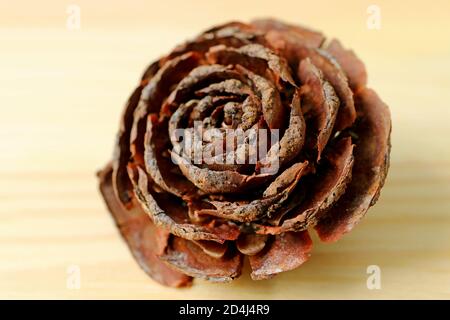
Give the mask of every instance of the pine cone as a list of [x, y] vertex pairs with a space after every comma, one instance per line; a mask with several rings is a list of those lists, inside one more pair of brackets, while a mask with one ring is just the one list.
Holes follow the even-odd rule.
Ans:
[[[149, 66], [125, 107], [112, 161], [99, 174], [101, 191], [120, 231], [141, 267], [156, 281], [169, 286], [184, 286], [190, 284], [192, 277], [225, 282], [240, 276], [244, 256], [248, 256], [254, 279], [265, 279], [300, 266], [308, 259], [313, 246], [307, 230], [314, 226], [321, 240], [328, 242], [337, 240], [356, 225], [378, 198], [386, 176], [389, 164], [391, 120], [388, 108], [366, 84], [367, 78], [364, 66], [352, 51], [344, 49], [336, 39], [326, 43], [322, 33], [272, 20], [259, 20], [248, 24], [233, 22], [210, 29], [191, 41], [177, 47], [169, 54]], [[191, 133], [180, 137], [179, 132]]]

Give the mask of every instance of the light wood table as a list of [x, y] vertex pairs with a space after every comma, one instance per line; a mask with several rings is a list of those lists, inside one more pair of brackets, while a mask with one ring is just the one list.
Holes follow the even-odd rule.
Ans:
[[[200, 298], [262, 298], [267, 299], [356, 298], [371, 299], [388, 298], [450, 298], [450, 58], [449, 1], [434, 2], [432, 7], [425, 1], [410, 1], [405, 5], [391, 1], [378, 1], [382, 16], [381, 30], [371, 30], [366, 27], [368, 1], [321, 2], [279, 1], [263, 3], [259, 1], [161, 1], [156, 3], [139, 1], [74, 1], [81, 9], [81, 30], [66, 29], [67, 9], [65, 2], [44, 0], [39, 2], [1, 1], [0, 7], [0, 298], [137, 298], [141, 299]], [[315, 240], [312, 258], [301, 268], [281, 275], [269, 281], [254, 282], [249, 279], [247, 265], [243, 277], [230, 284], [220, 285], [197, 281], [192, 288], [179, 290], [162, 287], [151, 280], [138, 267], [118, 233], [98, 193], [95, 173], [110, 157], [122, 107], [146, 65], [178, 43], [215, 23], [236, 19], [247, 21], [253, 17], [270, 15], [316, 27], [329, 35], [339, 37], [345, 45], [354, 49], [367, 64], [370, 84], [391, 107], [393, 124], [391, 169], [379, 202], [355, 230], [336, 244], [322, 244]], [[372, 264], [381, 268], [381, 290], [370, 290], [366, 288], [367, 268]], [[67, 289], [68, 272], [74, 266], [80, 270], [81, 289]]]

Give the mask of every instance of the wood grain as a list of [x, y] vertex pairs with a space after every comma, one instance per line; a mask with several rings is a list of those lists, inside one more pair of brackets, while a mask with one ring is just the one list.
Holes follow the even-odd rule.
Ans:
[[[22, 2], [0, 3], [0, 140], [0, 298], [136, 298], [140, 299], [215, 298], [313, 299], [350, 298], [376, 299], [383, 298], [450, 298], [450, 91], [449, 3], [441, 1], [429, 8], [424, 0], [408, 2], [408, 8], [386, 1], [379, 1], [383, 19], [381, 30], [367, 30], [365, 22], [368, 2], [360, 1], [306, 3], [277, 1], [277, 13], [269, 3], [229, 1], [224, 4], [214, 1], [181, 2], [167, 1], [152, 3], [133, 1], [105, 5], [104, 1], [79, 1], [82, 17], [80, 31], [65, 29], [66, 5], [60, 2], [46, 0], [29, 6], [25, 13]], [[355, 230], [336, 244], [321, 244], [316, 237], [312, 258], [302, 268], [281, 275], [269, 281], [254, 282], [249, 279], [247, 266], [243, 277], [230, 284], [220, 285], [197, 281], [192, 288], [180, 290], [165, 288], [155, 283], [140, 270], [122, 241], [98, 193], [95, 173], [110, 157], [122, 107], [146, 65], [181, 41], [218, 22], [269, 15], [313, 26], [341, 39], [345, 45], [353, 48], [366, 63], [370, 84], [390, 106], [393, 120], [392, 153], [391, 168], [379, 202]], [[381, 290], [368, 290], [366, 269], [370, 264], [381, 267]], [[67, 289], [67, 269], [72, 265], [80, 266], [81, 289]]]

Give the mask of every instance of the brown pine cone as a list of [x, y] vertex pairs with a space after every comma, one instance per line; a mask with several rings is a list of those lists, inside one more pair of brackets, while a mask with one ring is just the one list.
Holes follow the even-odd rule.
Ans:
[[335, 241], [354, 227], [377, 200], [388, 170], [389, 162], [391, 122], [388, 108], [371, 89], [366, 88], [366, 72], [363, 64], [352, 51], [344, 49], [336, 39], [326, 43], [322, 33], [272, 20], [259, 20], [248, 24], [233, 22], [210, 29], [149, 66], [125, 107], [112, 161], [99, 174], [101, 192], [123, 236], [141, 267], [156, 281], [169, 286], [184, 286], [190, 283], [193, 277], [222, 282], [230, 281], [240, 275], [244, 256], [249, 258], [252, 279], [265, 279], [297, 267], [308, 259], [312, 246], [307, 228], [314, 227], [322, 241]]

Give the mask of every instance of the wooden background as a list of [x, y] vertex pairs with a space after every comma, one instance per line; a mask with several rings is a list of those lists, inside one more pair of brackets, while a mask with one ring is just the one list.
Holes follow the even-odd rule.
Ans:
[[[162, 298], [286, 298], [290, 299], [333, 298], [389, 299], [394, 298], [450, 298], [450, 34], [450, 6], [448, 1], [408, 1], [239, 1], [105, 1], [72, 0], [81, 8], [81, 29], [67, 30], [67, 7], [71, 1], [0, 1], [0, 298]], [[155, 283], [140, 270], [120, 237], [98, 193], [95, 172], [109, 160], [122, 107], [147, 64], [179, 43], [213, 24], [235, 19], [247, 21], [254, 17], [272, 16], [314, 27], [331, 36], [339, 37], [346, 46], [353, 48], [366, 63], [370, 84], [390, 106], [393, 120], [392, 153], [391, 168], [379, 202], [357, 228], [338, 243], [327, 245], [316, 241], [312, 257], [303, 267], [268, 281], [252, 282], [247, 274], [232, 284], [220, 285], [197, 281], [192, 288], [180, 290], [165, 288]], [[374, 2], [381, 10], [381, 30], [371, 30], [366, 27], [367, 7]], [[381, 290], [368, 290], [366, 286], [368, 265], [378, 265], [381, 269]], [[72, 265], [80, 268], [81, 289], [67, 289], [68, 271]]]

